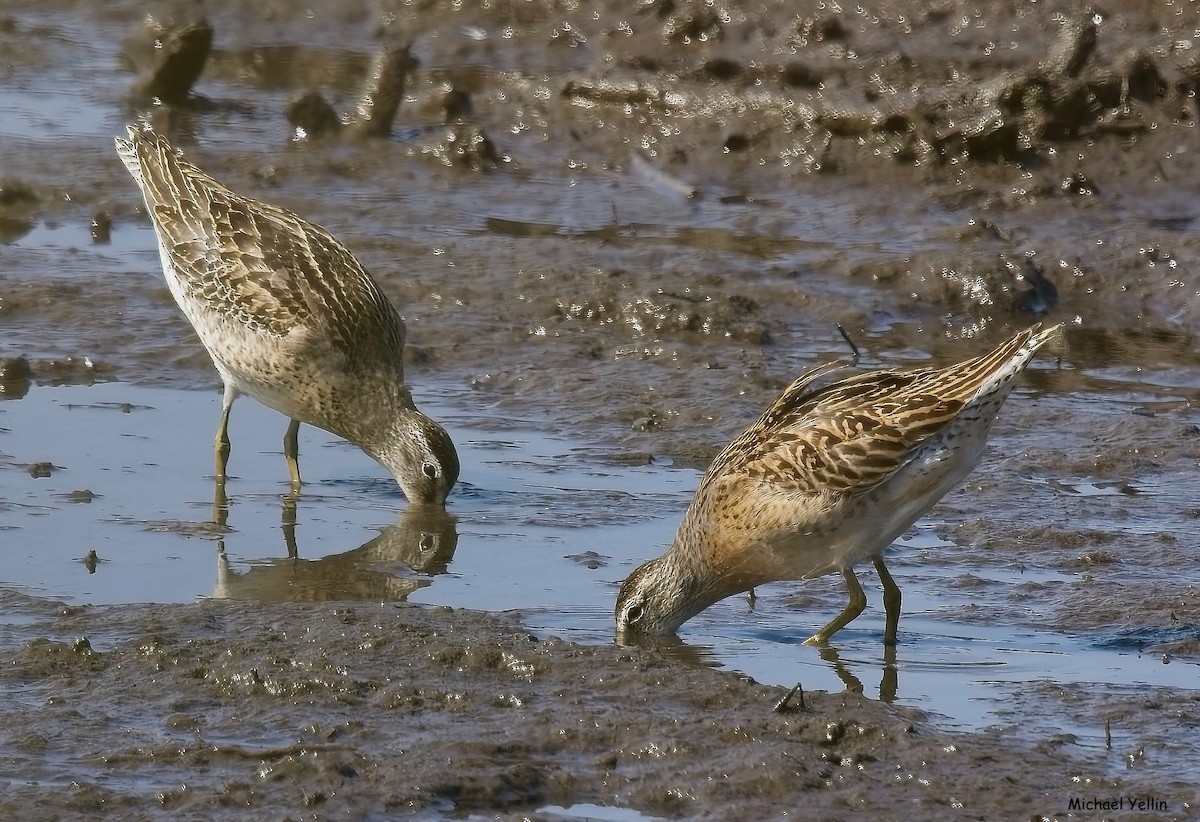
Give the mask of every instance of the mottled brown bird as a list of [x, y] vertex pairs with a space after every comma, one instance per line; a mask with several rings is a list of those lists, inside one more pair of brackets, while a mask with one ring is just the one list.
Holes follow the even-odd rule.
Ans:
[[301, 422], [316, 426], [355, 443], [392, 473], [409, 502], [443, 504], [458, 475], [460, 462], [445, 428], [415, 409], [404, 375], [405, 324], [376, 282], [347, 249], [327, 231], [286, 210], [236, 194], [181, 158], [165, 137], [130, 127], [128, 139], [116, 139], [117, 153], [140, 188], [157, 235], [165, 279], [175, 299], [209, 353], [224, 383], [223, 407], [216, 439], [217, 479], [225, 478], [230, 446], [227, 431], [230, 407], [244, 393], [291, 418], [284, 440], [284, 452], [293, 486], [300, 487], [297, 434]]
[[672, 634], [686, 621], [719, 600], [772, 581], [812, 578], [837, 571], [845, 578], [850, 601], [837, 617], [805, 642], [822, 645], [863, 611], [867, 601], [853, 568], [870, 559], [882, 580], [886, 613], [885, 643], [895, 644], [902, 595], [883, 562], [883, 551], [929, 508], [964, 479], [980, 458], [993, 420], [1034, 353], [1059, 331], [1060, 325], [1043, 330], [1036, 325], [1017, 334], [989, 353], [942, 369], [880, 370], [829, 382], [821, 379], [845, 366], [840, 363], [824, 364], [800, 376], [752, 426], [720, 453], [705, 474], [668, 551], [638, 567], [621, 585], [615, 609], [618, 633]]

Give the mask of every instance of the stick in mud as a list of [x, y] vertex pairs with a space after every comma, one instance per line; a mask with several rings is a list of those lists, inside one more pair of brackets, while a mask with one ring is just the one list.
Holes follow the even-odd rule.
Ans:
[[842, 324], [838, 323], [836, 327], [839, 333], [851, 349], [854, 363], [857, 364], [860, 359], [860, 351]]

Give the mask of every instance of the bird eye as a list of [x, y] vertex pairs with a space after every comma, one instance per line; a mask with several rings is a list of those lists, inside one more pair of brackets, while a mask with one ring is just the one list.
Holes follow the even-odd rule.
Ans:
[[422, 471], [425, 476], [430, 479], [436, 479], [440, 473], [437, 464], [427, 462], [422, 465]]
[[626, 610], [625, 617], [625, 621], [627, 625], [632, 625], [640, 621], [644, 614], [644, 607], [639, 603], [635, 603]]

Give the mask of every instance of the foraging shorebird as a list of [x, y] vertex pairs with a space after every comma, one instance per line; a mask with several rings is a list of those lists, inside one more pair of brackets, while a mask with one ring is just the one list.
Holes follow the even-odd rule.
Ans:
[[942, 369], [881, 370], [826, 383], [821, 378], [845, 366], [841, 363], [824, 364], [798, 377], [752, 426], [720, 453], [705, 474], [668, 551], [638, 567], [622, 584], [615, 606], [618, 633], [672, 634], [687, 620], [723, 598], [772, 581], [811, 578], [838, 571], [845, 579], [850, 601], [837, 617], [805, 642], [822, 645], [863, 611], [866, 599], [853, 567], [870, 559], [883, 585], [886, 615], [885, 643], [895, 644], [902, 594], [884, 564], [883, 551], [929, 508], [967, 476], [981, 456], [991, 425], [1016, 381], [1037, 350], [1058, 332], [1061, 325], [1042, 330], [1036, 325], [1017, 334], [989, 353]]
[[129, 127], [129, 139], [116, 139], [116, 151], [142, 192], [157, 235], [165, 279], [175, 299], [209, 353], [224, 383], [223, 406], [215, 442], [217, 481], [224, 481], [230, 447], [227, 428], [231, 404], [242, 393], [290, 417], [283, 448], [293, 486], [300, 487], [297, 434], [301, 423], [318, 426], [356, 444], [391, 472], [411, 504], [443, 504], [460, 471], [456, 451], [445, 429], [415, 408], [403, 372], [405, 324], [373, 278], [342, 244], [327, 231], [286, 210], [237, 195], [183, 159], [163, 136]]

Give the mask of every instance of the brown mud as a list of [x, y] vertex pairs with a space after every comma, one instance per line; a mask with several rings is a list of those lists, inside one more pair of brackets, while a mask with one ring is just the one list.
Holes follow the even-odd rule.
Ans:
[[[0, 141], [0, 396], [19, 400], [31, 386], [110, 381], [214, 385], [215, 374], [161, 280], [140, 200], [110, 148], [123, 123], [146, 116], [219, 180], [327, 226], [362, 258], [407, 317], [413, 383], [452, 385], [459, 407], [503, 415], [535, 408], [553, 428], [699, 468], [805, 366], [847, 354], [837, 322], [864, 348], [864, 366], [953, 362], [1036, 320], [1068, 322], [1066, 342], [1036, 365], [999, 420], [985, 464], [933, 512], [950, 549], [909, 560], [957, 570], [947, 587], [976, 595], [943, 618], [1057, 630], [1191, 664], [1200, 657], [1200, 510], [1194, 490], [1200, 459], [1200, 258], [1197, 138], [1200, 10], [1182, 2], [1127, 3], [1107, 14], [1070, 2], [685, 2], [305, 3], [205, 3], [212, 44], [198, 77], [155, 77], [154, 36], [171, 12], [148, 24], [143, 3], [55, 0], [0, 8]], [[1192, 818], [1197, 812], [1197, 691], [1110, 689], [1037, 681], [1017, 690], [1011, 730], [957, 735], [914, 713], [849, 694], [806, 694], [806, 712], [774, 714], [781, 691], [676, 659], [677, 653], [532, 639], [506, 616], [365, 604], [209, 603], [192, 606], [65, 606], [2, 589], [3, 817], [238, 819], [253, 811], [289, 818], [538, 817], [546, 806], [613, 805], [660, 817], [759, 818], [789, 813], [824, 818], [1087, 818], [1069, 800], [1144, 795], [1164, 804], [1122, 818]], [[379, 54], [412, 55], [389, 136], [331, 126], [300, 141], [285, 112], [305, 95], [320, 94], [320, 117], [355, 112]], [[1134, 741], [1102, 755], [1073, 747], [1068, 731], [1043, 733], [1046, 718], [1132, 727]], [[15, 459], [20, 432], [4, 431], [0, 512], [18, 522], [29, 464]], [[984, 570], [1062, 569], [1065, 578], [996, 586]], [[191, 5], [178, 5], [172, 23], [204, 31]], [[347, 580], [347, 596], [371, 600], [379, 591]]]
[[[9, 786], [0, 802], [5, 818], [71, 818], [100, 813], [124, 818], [233, 819], [260, 812], [287, 818], [393, 818], [480, 814], [492, 819], [550, 818], [536, 809], [591, 804], [635, 808], [655, 818], [772, 818], [784, 811], [824, 819], [890, 817], [904, 808], [925, 818], [1020, 816], [1039, 819], [1065, 813], [1071, 796], [1154, 795], [1183, 819], [1196, 791], [1190, 779], [1109, 778], [1086, 763], [1064, 761], [1053, 738], [1031, 748], [990, 733], [951, 734], [931, 729], [918, 712], [894, 709], [856, 694], [799, 693], [777, 712], [786, 689], [765, 687], [731, 674], [672, 660], [653, 649], [584, 646], [530, 636], [509, 619], [462, 611], [384, 605], [286, 605], [249, 609], [214, 603], [193, 606], [77, 607], [5, 595], [5, 605], [32, 615], [15, 633], [36, 638], [5, 650], [0, 682], [8, 695], [3, 709]], [[1196, 712], [1196, 700], [1156, 709]], [[57, 733], [62, 716], [73, 732]]]

